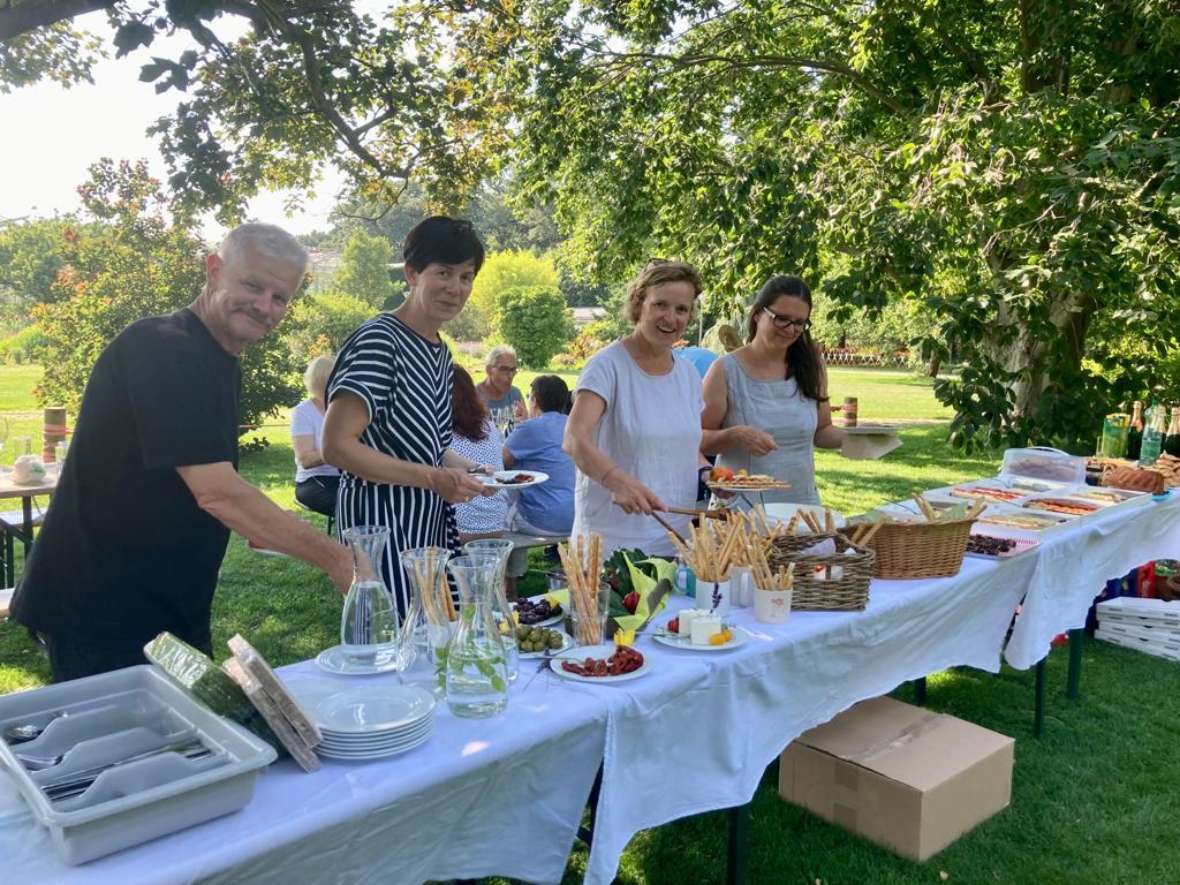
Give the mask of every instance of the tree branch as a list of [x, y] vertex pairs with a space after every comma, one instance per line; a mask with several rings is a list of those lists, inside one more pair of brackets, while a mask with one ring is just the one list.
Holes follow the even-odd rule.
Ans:
[[[734, 69], [783, 68], [813, 69], [845, 78], [867, 94], [875, 98], [895, 113], [903, 113], [904, 106], [869, 82], [863, 75], [844, 64], [817, 58], [786, 56], [754, 56], [735, 58], [720, 54], [686, 53], [678, 56], [651, 52], [627, 52], [623, 53], [609, 53], [610, 58], [624, 63], [635, 60], [666, 62], [676, 69], [713, 64], [722, 64]], [[612, 63], [603, 67], [612, 67]]]
[[36, 29], [54, 24], [90, 12], [109, 8], [114, 6], [118, 0], [27, 0], [0, 9], [0, 41], [4, 41]]

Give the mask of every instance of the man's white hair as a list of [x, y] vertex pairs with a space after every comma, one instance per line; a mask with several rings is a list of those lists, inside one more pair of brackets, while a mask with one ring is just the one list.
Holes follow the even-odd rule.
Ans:
[[502, 356], [509, 356], [516, 362], [517, 356], [515, 349], [508, 345], [496, 345], [488, 353], [486, 358], [485, 367], [489, 368], [494, 366], [497, 359]]
[[299, 267], [301, 277], [306, 271], [309, 261], [309, 255], [306, 249], [289, 233], [280, 227], [269, 224], [252, 222], [240, 225], [229, 232], [219, 245], [218, 254], [222, 260], [228, 262], [242, 251], [247, 249], [269, 258]]

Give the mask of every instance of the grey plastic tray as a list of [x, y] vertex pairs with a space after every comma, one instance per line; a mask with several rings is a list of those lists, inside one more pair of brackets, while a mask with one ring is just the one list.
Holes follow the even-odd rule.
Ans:
[[[276, 750], [244, 729], [208, 710], [152, 666], [142, 665], [0, 698], [0, 732], [12, 723], [46, 724], [44, 732], [35, 740], [11, 747], [0, 737], [0, 762], [9, 770], [36, 818], [48, 828], [65, 863], [79, 864], [240, 809], [251, 799], [258, 771], [276, 759]], [[214, 755], [193, 761], [171, 752], [105, 771], [83, 795], [51, 804], [39, 784], [148, 750], [177, 738], [198, 737]], [[61, 762], [51, 768], [30, 773], [14, 753], [51, 757], [66, 753]]]

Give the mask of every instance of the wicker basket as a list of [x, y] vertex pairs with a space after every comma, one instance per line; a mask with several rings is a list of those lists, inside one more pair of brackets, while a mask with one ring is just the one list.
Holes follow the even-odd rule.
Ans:
[[[799, 538], [787, 536], [774, 539], [767, 553], [768, 562], [772, 569], [784, 568], [791, 563], [795, 564], [794, 584], [791, 609], [796, 610], [833, 611], [861, 611], [867, 605], [875, 555], [871, 550], [856, 549], [841, 536], [835, 538], [836, 553], [822, 556], [803, 556], [792, 542]], [[811, 535], [809, 547], [822, 541], [825, 537]], [[856, 552], [845, 553], [850, 549]]]
[[974, 519], [962, 519], [942, 522], [899, 522], [883, 524], [868, 542], [868, 547], [876, 552], [873, 577], [891, 579], [913, 579], [952, 576], [960, 571]]

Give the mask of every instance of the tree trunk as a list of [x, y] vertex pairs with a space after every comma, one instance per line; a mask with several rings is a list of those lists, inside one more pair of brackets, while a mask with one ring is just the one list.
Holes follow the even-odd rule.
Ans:
[[[1035, 417], [1043, 394], [1053, 379], [1063, 369], [1075, 370], [1079, 368], [1084, 351], [1085, 339], [1092, 312], [1080, 297], [1062, 294], [1049, 307], [1048, 321], [1056, 330], [1052, 338], [1038, 337], [1023, 318], [1012, 314], [1004, 306], [999, 310], [996, 330], [984, 343], [984, 350], [998, 365], [1018, 376], [1009, 386], [1013, 394], [1013, 417]], [[1051, 365], [1050, 346], [1056, 340], [1064, 345], [1066, 365]], [[1011, 340], [1003, 340], [999, 332], [1014, 327], [1018, 330]]]

